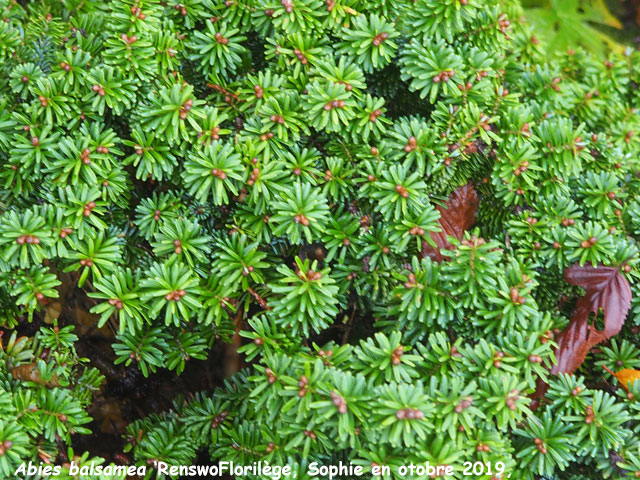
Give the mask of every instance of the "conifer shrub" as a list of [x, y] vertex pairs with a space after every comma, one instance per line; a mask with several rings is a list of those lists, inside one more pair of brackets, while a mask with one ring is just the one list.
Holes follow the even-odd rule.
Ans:
[[[602, 57], [577, 48], [549, 58], [515, 0], [182, 0], [51, 0], [29, 1], [0, 0], [0, 321], [0, 476], [12, 479], [22, 461], [62, 464], [62, 479], [69, 463], [189, 464], [206, 460], [296, 466], [302, 480], [311, 464], [391, 465], [390, 478], [400, 478], [396, 468], [409, 463], [454, 466], [453, 478], [464, 478], [465, 461], [486, 465], [474, 478], [548, 479], [633, 478], [640, 476], [640, 378], [638, 241], [640, 237], [640, 53], [631, 50]], [[73, 448], [75, 439], [90, 433], [88, 408], [105, 383], [104, 372], [78, 353], [77, 324], [55, 311], [62, 289], [90, 302], [94, 328], [111, 331], [114, 366], [149, 378], [168, 370], [178, 375], [226, 341], [241, 355], [242, 367], [211, 392], [177, 391], [173, 408], [131, 420], [122, 438], [124, 450], [104, 459]]]

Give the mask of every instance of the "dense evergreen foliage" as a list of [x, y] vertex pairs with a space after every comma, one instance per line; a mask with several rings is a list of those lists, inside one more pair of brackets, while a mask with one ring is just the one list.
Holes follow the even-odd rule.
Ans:
[[[43, 0], [27, 2], [0, 0], [0, 321], [4, 333], [0, 358], [0, 473], [8, 479], [23, 460], [60, 463], [74, 458], [72, 436], [87, 433], [87, 408], [104, 380], [99, 370], [75, 353], [78, 337], [63, 315], [55, 322], [48, 318], [64, 278], [72, 278], [77, 294], [93, 298], [96, 327], [114, 329], [115, 364], [153, 376], [165, 368], [182, 374], [188, 361], [206, 358], [215, 344], [233, 340], [247, 365], [213, 392], [180, 392], [173, 409], [131, 422], [124, 438], [131, 463], [191, 464], [203, 450], [214, 460], [300, 465], [346, 461], [365, 466], [424, 463], [453, 465], [458, 479], [464, 462], [504, 462], [505, 475], [486, 473], [474, 478], [631, 478], [640, 476], [640, 383], [623, 385], [611, 373], [640, 366], [638, 241], [640, 237], [640, 53], [631, 51], [602, 58], [578, 49], [548, 59], [515, 0], [167, 0]], [[581, 344], [563, 328], [587, 328], [589, 309], [595, 309], [594, 327], [619, 336]], [[53, 323], [26, 337], [16, 333], [35, 318]], [[630, 284], [634, 301], [628, 316], [623, 293]]]

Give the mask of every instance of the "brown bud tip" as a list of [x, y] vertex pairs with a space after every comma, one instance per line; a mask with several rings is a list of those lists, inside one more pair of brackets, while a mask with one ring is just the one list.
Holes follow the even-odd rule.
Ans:
[[510, 292], [510, 299], [514, 302], [516, 302], [518, 298], [519, 294], [519, 292], [517, 288], [515, 287], [511, 287]]

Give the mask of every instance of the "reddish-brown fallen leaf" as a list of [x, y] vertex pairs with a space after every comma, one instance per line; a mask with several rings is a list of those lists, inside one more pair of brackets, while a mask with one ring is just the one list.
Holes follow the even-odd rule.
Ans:
[[632, 384], [636, 381], [640, 381], [640, 371], [633, 369], [623, 369], [616, 372], [611, 371], [608, 367], [604, 366], [602, 367], [617, 379], [620, 383], [623, 389], [628, 393], [629, 393], [628, 384]]
[[[615, 335], [620, 331], [630, 307], [632, 294], [628, 281], [619, 273], [618, 268], [605, 266], [594, 267], [590, 265], [579, 266], [575, 264], [565, 270], [565, 278], [570, 284], [584, 287], [587, 293], [577, 301], [570, 323], [556, 338], [558, 346], [556, 350], [557, 363], [553, 367], [550, 373], [557, 374], [562, 372], [571, 373], [580, 366], [591, 348]], [[589, 322], [589, 316], [592, 312], [597, 315], [601, 308], [604, 313], [604, 330], [599, 330]]]
[[460, 240], [465, 232], [474, 224], [476, 211], [478, 204], [478, 197], [476, 192], [471, 183], [465, 185], [457, 188], [450, 196], [446, 203], [446, 208], [440, 207], [436, 207], [439, 211], [441, 216], [439, 220], [442, 232], [432, 232], [431, 237], [438, 247], [433, 247], [426, 242], [422, 241], [422, 256], [431, 258], [436, 261], [441, 261], [446, 258], [440, 253], [440, 249], [450, 249], [451, 245], [447, 240], [448, 235]]

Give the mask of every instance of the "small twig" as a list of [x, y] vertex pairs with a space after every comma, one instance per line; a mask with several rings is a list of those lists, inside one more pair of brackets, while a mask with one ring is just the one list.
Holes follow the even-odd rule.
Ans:
[[239, 305], [234, 321], [235, 331], [231, 343], [227, 347], [227, 357], [228, 361], [225, 369], [228, 376], [238, 371], [242, 368], [242, 364], [240, 356], [238, 353], [238, 349], [242, 346], [242, 338], [239, 333], [242, 329], [244, 310]]
[[247, 290], [256, 300], [262, 309], [267, 310], [272, 310], [272, 308], [268, 306], [266, 300], [262, 297], [254, 290], [250, 287], [248, 287]]
[[231, 92], [226, 89], [220, 85], [216, 84], [206, 83], [206, 86], [215, 90], [222, 94], [227, 95], [231, 97], [236, 101], [240, 101], [240, 99], [238, 95]]
[[353, 309], [351, 313], [350, 318], [347, 324], [347, 326], [343, 335], [342, 342], [343, 345], [347, 343], [350, 332], [351, 331], [354, 319], [355, 318], [356, 308], [355, 304], [354, 303], [353, 308]]

